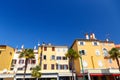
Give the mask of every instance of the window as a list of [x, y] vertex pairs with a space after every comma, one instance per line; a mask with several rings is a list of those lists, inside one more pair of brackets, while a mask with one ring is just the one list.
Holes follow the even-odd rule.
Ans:
[[67, 70], [68, 69], [68, 65], [64, 65], [64, 70]]
[[47, 47], [44, 47], [44, 51], [47, 51]]
[[102, 61], [100, 60], [99, 59], [98, 64], [101, 68], [103, 65]]
[[107, 48], [106, 50], [104, 47], [103, 52], [104, 57], [109, 55], [108, 54]]
[[31, 66], [30, 70], [34, 69], [32, 68]]
[[98, 46], [100, 44], [97, 42], [93, 42], [94, 47], [95, 46]]
[[36, 62], [36, 60], [31, 60], [31, 64], [35, 64]]
[[60, 69], [62, 70], [63, 69], [63, 65], [60, 65]]
[[46, 55], [43, 55], [43, 59], [46, 60]]
[[24, 64], [24, 60], [19, 60], [19, 64]]
[[85, 42], [81, 41], [80, 40], [79, 45], [85, 45]]
[[23, 70], [23, 68], [18, 68], [18, 70]]
[[46, 70], [47, 68], [47, 64], [44, 64], [43, 69]]
[[63, 60], [67, 60], [67, 57], [63, 57]]
[[2, 52], [3, 51], [0, 51], [0, 55]]
[[12, 62], [12, 64], [16, 64], [17, 60], [15, 59], [13, 59]]
[[88, 66], [88, 64], [84, 59], [83, 64], [83, 66], [86, 67]]
[[96, 55], [100, 55], [100, 51], [98, 50], [96, 50]]
[[78, 52], [82, 55], [86, 55], [86, 51], [84, 50], [82, 50]]
[[112, 63], [112, 59], [108, 59], [108, 62], [111, 63]]
[[53, 54], [51, 57], [52, 60], [55, 60], [55, 56]]
[[58, 64], [56, 64], [56, 69], [58, 69]]
[[57, 52], [60, 52], [60, 49], [57, 49]]
[[54, 70], [54, 64], [51, 64], [51, 69]]
[[56, 69], [60, 70], [60, 64], [56, 64]]
[[55, 47], [52, 47], [52, 51], [55, 51]]
[[61, 60], [61, 57], [59, 56], [57, 56], [57, 60]]
[[63, 52], [65, 52], [67, 50], [63, 48]]
[[28, 64], [30, 64], [30, 60], [28, 60]]

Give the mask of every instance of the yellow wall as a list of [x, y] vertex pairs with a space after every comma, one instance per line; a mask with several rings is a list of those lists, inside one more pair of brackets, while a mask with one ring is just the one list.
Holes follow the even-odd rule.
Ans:
[[1, 50], [0, 57], [0, 70], [4, 70], [5, 69], [10, 70], [12, 59], [14, 55], [14, 49], [8, 46], [3, 46], [5, 45], [1, 46], [0, 47], [0, 52]]
[[[38, 50], [40, 54], [42, 50], [42, 58], [41, 62], [42, 60], [41, 70], [45, 70], [43, 69], [44, 64], [47, 64], [47, 69], [46, 70], [51, 70], [51, 64], [54, 64], [55, 69], [56, 67], [56, 60], [51, 60], [51, 55], [55, 55], [55, 51], [52, 51], [52, 47], [50, 46], [43, 46], [39, 47], [39, 50]], [[44, 47], [47, 47], [47, 51], [44, 51]], [[43, 56], [46, 55], [46, 60], [43, 59]], [[42, 47], [42, 48], [41, 49], [41, 47]]]
[[[80, 50], [85, 50], [86, 51], [86, 55], [82, 55], [82, 60], [84, 61], [85, 60], [87, 62], [88, 66], [83, 68], [86, 69], [102, 69], [109, 68], [109, 66], [111, 66], [115, 68], [117, 67], [115, 60], [114, 62], [113, 60], [111, 64], [110, 62], [109, 64], [108, 59], [104, 59], [103, 50], [103, 48], [105, 48], [109, 51], [111, 48], [115, 47], [114, 43], [109, 42], [109, 43], [103, 41], [103, 42], [96, 40], [98, 41], [94, 40], [75, 40], [75, 41], [72, 46], [73, 49], [79, 53]], [[80, 59], [76, 59], [78, 60], [75, 60], [75, 68], [77, 73], [78, 73], [82, 72], [79, 70], [82, 69], [81, 65], [80, 61], [81, 63]], [[98, 65], [98, 62], [99, 60], [102, 61], [103, 66], [102, 67]], [[85, 45], [81, 45], [77, 43], [80, 41], [86, 42], [85, 43]], [[96, 46], [95, 46], [91, 43], [93, 42], [95, 42], [93, 41], [100, 43]], [[96, 55], [96, 50], [99, 50], [100, 51], [100, 55]]]
[[[41, 62], [42, 62], [41, 67], [41, 71], [44, 72], [60, 72], [69, 71], [69, 69], [65, 70], [64, 69], [60, 70], [56, 69], [56, 64], [65, 65], [63, 64], [68, 65], [69, 68], [68, 61], [69, 60], [57, 60], [56, 58], [57, 56], [61, 56], [61, 57], [65, 56], [65, 52], [60, 51], [59, 53], [57, 50], [58, 49], [62, 50], [65, 49], [67, 50], [68, 49], [67, 46], [54, 46], [44, 45], [46, 46], [42, 45], [44, 46], [40, 46], [38, 51], [40, 55], [41, 52], [42, 54], [42, 60], [38, 61]], [[55, 60], [52, 60], [51, 57], [53, 54], [55, 56]], [[47, 68], [45, 71], [44, 67], [44, 64], [47, 64]], [[54, 64], [54, 69], [51, 69], [51, 64]], [[47, 47], [47, 51], [44, 51], [44, 47]], [[46, 55], [46, 60], [43, 59], [43, 56]], [[52, 47], [56, 48], [54, 49], [56, 50], [52, 51]]]

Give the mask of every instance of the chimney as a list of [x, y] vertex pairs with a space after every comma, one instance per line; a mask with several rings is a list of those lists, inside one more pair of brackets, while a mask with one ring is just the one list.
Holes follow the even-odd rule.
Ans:
[[96, 39], [95, 36], [95, 34], [93, 33], [91, 34], [90, 35], [90, 39]]
[[93, 39], [93, 35], [91, 33], [90, 35], [90, 39]]
[[51, 43], [48, 43], [48, 46], [51, 46]]
[[93, 32], [92, 35], [93, 39], [97, 39], [95, 37], [95, 34]]
[[85, 35], [86, 39], [89, 39], [89, 36], [87, 32]]

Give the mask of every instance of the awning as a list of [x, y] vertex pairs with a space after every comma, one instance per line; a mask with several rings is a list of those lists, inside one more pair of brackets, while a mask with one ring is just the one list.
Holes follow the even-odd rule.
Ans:
[[106, 76], [111, 74], [107, 74], [97, 73], [91, 73], [90, 76]]
[[112, 74], [112, 76], [120, 76], [120, 74]]
[[[108, 74], [96, 73], [90, 73], [90, 76], [120, 76], [120, 74]], [[77, 74], [77, 77], [83, 77], [83, 74], [79, 74]], [[88, 75], [86, 74], [84, 74], [84, 75]]]

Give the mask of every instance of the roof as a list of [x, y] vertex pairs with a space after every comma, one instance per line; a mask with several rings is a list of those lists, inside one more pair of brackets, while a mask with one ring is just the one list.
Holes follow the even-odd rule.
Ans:
[[88, 41], [92, 42], [93, 41], [97, 41], [101, 43], [115, 43], [112, 41], [101, 40], [93, 39], [75, 39], [71, 47], [72, 47], [75, 42], [78, 41]]
[[114, 46], [117, 48], [120, 48], [120, 44], [118, 44]]

